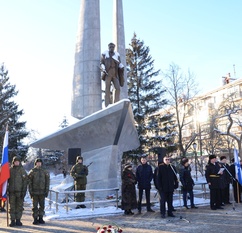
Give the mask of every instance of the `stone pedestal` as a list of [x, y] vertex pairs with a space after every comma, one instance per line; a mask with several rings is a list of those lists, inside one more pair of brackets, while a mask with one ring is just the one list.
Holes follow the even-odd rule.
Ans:
[[83, 154], [86, 166], [87, 165], [91, 163], [92, 163], [89, 167], [88, 183], [87, 188], [90, 189], [97, 189], [110, 188], [119, 187], [120, 185], [120, 180], [121, 164], [122, 154], [119, 150], [118, 146], [108, 146], [99, 149], [90, 151]]
[[37, 148], [61, 150], [68, 151], [69, 148], [81, 148], [85, 166], [92, 162], [89, 168], [88, 184], [87, 189], [98, 188], [114, 188], [119, 187], [120, 181], [120, 174], [122, 154], [123, 152], [135, 149], [139, 146], [139, 141], [137, 132], [135, 127], [131, 105], [129, 99], [125, 99], [111, 105], [106, 108], [84, 118], [78, 122], [37, 141], [31, 144], [31, 146]]

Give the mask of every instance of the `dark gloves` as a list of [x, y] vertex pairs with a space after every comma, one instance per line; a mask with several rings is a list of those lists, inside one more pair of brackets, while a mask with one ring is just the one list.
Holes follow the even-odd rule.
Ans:
[[45, 197], [48, 197], [48, 193], [50, 191], [45, 192]]

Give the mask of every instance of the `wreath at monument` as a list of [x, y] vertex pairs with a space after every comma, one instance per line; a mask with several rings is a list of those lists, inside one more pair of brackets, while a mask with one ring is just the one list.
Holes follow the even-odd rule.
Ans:
[[122, 233], [123, 231], [121, 228], [116, 225], [104, 225], [102, 226], [97, 228], [97, 233]]

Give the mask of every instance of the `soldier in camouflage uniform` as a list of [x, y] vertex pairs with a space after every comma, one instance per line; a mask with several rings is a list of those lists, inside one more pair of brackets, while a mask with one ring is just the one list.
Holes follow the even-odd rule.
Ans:
[[10, 227], [17, 226], [22, 226], [22, 222], [20, 221], [22, 216], [24, 199], [27, 189], [27, 174], [24, 168], [22, 167], [20, 157], [19, 159], [16, 155], [14, 158], [13, 156], [12, 164], [10, 170], [10, 177], [8, 181], [9, 202], [10, 206], [10, 216], [11, 220]]
[[[75, 190], [86, 190], [87, 179], [88, 171], [88, 167], [84, 165], [83, 164], [83, 157], [79, 156], [77, 156], [76, 161], [76, 163], [72, 168], [70, 172], [70, 174], [73, 178], [75, 182]], [[75, 196], [75, 201], [78, 202], [84, 202], [85, 200], [85, 193], [77, 193]], [[76, 209], [82, 208], [86, 208], [86, 206], [84, 205], [77, 205]]]
[[33, 224], [35, 225], [41, 223], [39, 224], [43, 224], [46, 222], [42, 219], [45, 213], [45, 199], [48, 195], [50, 182], [50, 178], [49, 173], [42, 168], [42, 160], [38, 158], [35, 161], [35, 167], [30, 171], [28, 176], [29, 178], [29, 192], [32, 199], [33, 207], [32, 209], [33, 213], [32, 215], [34, 219]]

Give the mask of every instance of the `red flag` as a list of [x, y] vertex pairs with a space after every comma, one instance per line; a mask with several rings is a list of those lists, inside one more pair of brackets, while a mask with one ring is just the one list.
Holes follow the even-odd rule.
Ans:
[[0, 184], [1, 190], [0, 190], [2, 198], [2, 199], [4, 202], [7, 198], [7, 188], [8, 180], [10, 177], [9, 163], [8, 156], [8, 131], [7, 129], [5, 135], [4, 139], [2, 155], [1, 169], [0, 178]]

